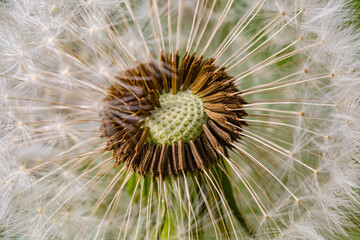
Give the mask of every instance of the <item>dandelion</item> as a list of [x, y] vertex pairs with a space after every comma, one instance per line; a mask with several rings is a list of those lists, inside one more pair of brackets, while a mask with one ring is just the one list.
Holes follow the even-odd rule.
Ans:
[[350, 238], [356, 235], [359, 219], [359, 97], [360, 35], [355, 27], [351, 3], [344, 1], [292, 1], [270, 0], [247, 1], [187, 0], [127, 0], [35, 1], [13, 0], [0, 2], [0, 167], [0, 237], [7, 239], [333, 239]]

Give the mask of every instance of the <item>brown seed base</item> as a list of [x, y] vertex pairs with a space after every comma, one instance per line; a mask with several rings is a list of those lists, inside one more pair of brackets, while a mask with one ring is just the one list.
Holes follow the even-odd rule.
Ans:
[[[125, 163], [135, 171], [142, 175], [150, 174], [153, 178], [160, 176], [164, 178], [170, 175], [174, 177], [205, 170], [212, 164], [217, 163], [221, 154], [227, 155], [228, 150], [233, 142], [240, 139], [240, 130], [233, 125], [240, 127], [246, 123], [242, 119], [246, 116], [246, 112], [240, 108], [245, 102], [239, 95], [238, 90], [235, 86], [233, 78], [227, 75], [224, 68], [214, 67], [214, 60], [190, 55], [186, 53], [179, 63], [179, 54], [174, 56], [164, 53], [159, 61], [148, 62], [126, 71], [118, 78], [118, 82], [109, 88], [102, 115], [103, 116], [101, 128], [103, 135], [107, 140], [107, 150], [112, 150], [117, 164]], [[163, 92], [176, 94], [180, 90], [185, 90], [190, 88], [192, 93], [203, 99], [205, 111], [209, 118], [208, 124], [203, 124], [203, 133], [197, 139], [187, 142], [179, 141], [170, 145], [165, 144], [159, 145], [145, 142], [149, 133], [149, 129], [143, 127], [144, 119], [151, 115], [151, 111], [160, 106], [159, 97]]]

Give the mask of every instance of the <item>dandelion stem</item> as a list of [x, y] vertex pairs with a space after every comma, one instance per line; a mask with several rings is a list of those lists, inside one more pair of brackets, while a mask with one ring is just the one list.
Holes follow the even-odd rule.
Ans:
[[220, 180], [221, 187], [226, 200], [232, 212], [239, 223], [241, 225], [248, 235], [252, 236], [255, 234], [253, 230], [249, 227], [249, 225], [244, 216], [245, 216], [241, 208], [238, 207], [237, 201], [235, 198], [230, 180], [229, 172], [226, 167], [224, 163], [225, 159], [221, 159], [221, 163], [218, 164], [222, 166], [221, 169], [222, 171], [218, 173]]

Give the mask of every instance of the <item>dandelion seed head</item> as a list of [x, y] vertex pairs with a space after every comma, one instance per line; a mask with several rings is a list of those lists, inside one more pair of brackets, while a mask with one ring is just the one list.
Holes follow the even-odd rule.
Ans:
[[[218, 68], [213, 65], [214, 59], [203, 60], [203, 58], [186, 53], [179, 63], [179, 55], [172, 56], [162, 55], [160, 66], [152, 62], [140, 65], [123, 73], [119, 78], [120, 82], [110, 87], [108, 96], [105, 100], [105, 106], [102, 113], [103, 117], [101, 128], [104, 136], [108, 139], [107, 148], [112, 150], [118, 164], [125, 162], [142, 175], [150, 172], [152, 177], [161, 176], [166, 177], [169, 173], [173, 176], [182, 175], [189, 171], [203, 170], [218, 160], [218, 152], [227, 154], [227, 147], [234, 141], [240, 138], [238, 134], [241, 130], [240, 126], [246, 124], [240, 120], [247, 114], [239, 107], [246, 102], [240, 97], [231, 77], [227, 75], [223, 68]], [[211, 151], [211, 155], [207, 157], [206, 151]]]
[[[1, 1], [0, 32], [0, 235], [6, 238], [39, 239], [166, 239], [170, 238], [290, 239], [333, 239], [350, 238], [358, 222], [359, 150], [359, 32], [353, 24], [354, 14], [348, 1], [319, 0], [291, 1], [276, 0], [266, 1], [156, 1], [150, 0], [128, 1], [97, 0], [85, 1], [16, 1]], [[175, 137], [178, 127], [189, 125], [188, 131], [179, 137]], [[210, 69], [191, 71], [194, 61]], [[192, 102], [196, 105], [189, 113], [183, 109]], [[188, 78], [180, 75], [181, 69], [190, 74]]]

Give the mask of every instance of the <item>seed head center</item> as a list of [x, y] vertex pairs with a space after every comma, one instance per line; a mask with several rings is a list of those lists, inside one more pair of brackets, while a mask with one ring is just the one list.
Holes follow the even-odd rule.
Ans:
[[160, 95], [159, 100], [162, 107], [154, 109], [151, 115], [145, 119], [144, 127], [149, 127], [150, 132], [147, 141], [159, 144], [167, 143], [169, 145], [182, 139], [184, 142], [188, 142], [199, 137], [203, 130], [201, 125], [207, 122], [208, 118], [204, 111], [202, 100], [189, 90], [176, 92], [178, 94], [166, 93]]
[[152, 178], [170, 176], [175, 177], [198, 171], [203, 171], [213, 164], [217, 164], [220, 158], [227, 155], [234, 142], [240, 139], [241, 126], [246, 125], [243, 119], [247, 114], [241, 107], [246, 103], [240, 95], [234, 79], [226, 73], [225, 68], [220, 68], [214, 65], [214, 59], [205, 59], [186, 53], [181, 58], [178, 54], [172, 55], [164, 52], [159, 61], [151, 61], [140, 64], [133, 68], [121, 72], [117, 78], [118, 82], [113, 84], [109, 89], [101, 115], [103, 116], [101, 128], [102, 136], [107, 137], [107, 150], [113, 151], [116, 166], [124, 163], [142, 176], [149, 174]]

